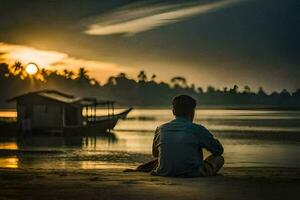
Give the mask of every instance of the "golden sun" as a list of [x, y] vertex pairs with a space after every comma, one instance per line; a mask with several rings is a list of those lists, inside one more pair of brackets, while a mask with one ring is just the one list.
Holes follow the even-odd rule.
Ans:
[[37, 65], [33, 63], [29, 63], [26, 67], [25, 69], [28, 74], [33, 75], [37, 73], [38, 71], [38, 66]]

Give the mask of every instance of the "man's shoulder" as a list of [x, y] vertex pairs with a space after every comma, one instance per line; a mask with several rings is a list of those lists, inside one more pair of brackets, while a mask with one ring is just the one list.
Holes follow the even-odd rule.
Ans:
[[204, 125], [193, 123], [191, 123], [192, 128], [198, 132], [205, 132], [209, 130], [203, 126]]
[[[208, 130], [205, 127], [200, 124], [193, 123], [191, 122], [187, 122], [189, 123], [184, 123], [184, 127], [185, 126], [192, 129], [199, 130]], [[164, 123], [157, 127], [158, 130], [161, 129], [169, 127], [173, 127], [176, 123], [176, 122], [177, 121], [174, 120]]]
[[193, 122], [194, 123], [190, 123], [190, 125], [191, 127], [199, 129], [203, 127], [201, 124], [197, 124]]
[[175, 127], [177, 122], [175, 119], [164, 123], [157, 127], [156, 131], [157, 131], [165, 129], [173, 129], [174, 127], [174, 125]]
[[172, 126], [172, 121], [168, 121], [170, 122], [166, 122], [162, 124], [157, 127], [157, 130], [163, 129], [163, 128]]
[[[191, 128], [198, 131], [207, 131], [207, 130], [203, 125], [194, 123], [192, 122], [186, 122], [182, 124], [185, 124], [183, 125], [189, 128]], [[166, 122], [157, 127], [157, 130], [169, 127], [172, 127], [178, 123], [178, 120], [177, 122], [175, 118], [174, 120], [172, 120], [168, 122]]]

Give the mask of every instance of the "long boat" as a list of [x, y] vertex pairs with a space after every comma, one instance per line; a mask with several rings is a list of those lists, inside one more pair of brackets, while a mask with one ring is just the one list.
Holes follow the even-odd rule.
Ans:
[[[15, 123], [0, 124], [0, 127], [13, 128], [14, 125], [16, 131], [22, 135], [43, 134], [68, 135], [92, 135], [103, 134], [103, 133], [114, 129], [119, 120], [126, 118], [132, 108], [126, 109], [125, 111], [115, 114], [114, 109], [115, 101], [101, 100], [94, 98], [80, 98], [57, 91], [53, 90], [41, 90], [39, 91], [31, 92], [17, 96], [7, 101], [9, 102], [16, 101], [17, 106], [17, 119]], [[99, 108], [105, 108], [108, 114], [99, 116], [97, 113]]]
[[133, 108], [130, 108], [120, 113], [110, 116], [101, 116], [97, 118], [98, 119], [94, 121], [90, 121], [85, 125], [84, 125], [77, 127], [68, 127], [64, 128], [64, 134], [69, 135], [96, 135], [100, 133], [104, 133], [108, 131], [113, 130], [116, 125], [120, 119], [126, 119], [127, 116], [132, 109]]

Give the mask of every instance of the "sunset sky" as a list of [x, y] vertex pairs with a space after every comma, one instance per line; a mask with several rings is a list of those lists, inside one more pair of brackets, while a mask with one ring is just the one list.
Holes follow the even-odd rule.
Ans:
[[138, 0], [30, 0], [0, 0], [0, 61], [11, 63], [18, 60], [24, 63], [35, 62], [41, 67], [52, 69], [77, 69], [85, 66], [92, 76], [104, 83], [109, 76], [124, 72], [133, 77], [141, 70], [145, 70], [149, 76], [156, 73], [158, 81], [169, 81], [171, 77], [180, 75], [186, 77], [190, 83], [194, 83], [198, 86], [206, 87], [212, 85], [220, 88], [237, 84], [241, 86], [248, 85], [255, 90], [261, 85], [267, 90], [279, 90], [286, 88], [292, 91], [300, 87], [300, 0], [221, 0]]

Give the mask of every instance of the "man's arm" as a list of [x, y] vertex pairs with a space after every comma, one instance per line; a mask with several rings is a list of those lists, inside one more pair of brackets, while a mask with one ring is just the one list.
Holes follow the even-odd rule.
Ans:
[[200, 139], [200, 143], [201, 147], [205, 148], [214, 155], [222, 155], [224, 150], [224, 149], [221, 143], [216, 139], [214, 137], [206, 128], [202, 127], [201, 126], [200, 134], [201, 138]]
[[158, 127], [155, 132], [153, 142], [152, 149], [152, 153], [153, 157], [157, 158], [159, 156], [158, 145], [159, 134], [158, 133]]

